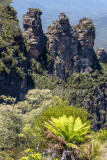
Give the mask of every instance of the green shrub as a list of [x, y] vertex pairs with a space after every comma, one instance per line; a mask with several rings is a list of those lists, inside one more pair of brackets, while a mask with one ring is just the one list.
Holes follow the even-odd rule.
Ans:
[[[60, 99], [61, 98], [56, 97], [53, 103], [53, 106], [50, 106], [42, 113], [41, 114], [39, 117], [39, 119], [40, 123], [44, 123], [43, 122], [51, 119], [51, 117], [58, 118], [64, 115], [67, 115], [65, 116], [70, 117], [71, 115], [75, 118], [77, 118], [79, 115], [83, 122], [86, 122], [89, 115], [87, 111], [82, 108], [72, 107], [74, 106], [69, 106], [67, 102]], [[89, 120], [88, 123], [90, 123]]]
[[103, 143], [103, 142], [107, 141], [107, 130], [103, 129], [99, 130], [98, 132], [94, 133], [93, 134], [93, 138], [97, 140], [98, 140]]
[[42, 157], [40, 153], [34, 153], [36, 152], [32, 149], [28, 149], [24, 151], [26, 155], [26, 156], [23, 157], [19, 160], [42, 160]]

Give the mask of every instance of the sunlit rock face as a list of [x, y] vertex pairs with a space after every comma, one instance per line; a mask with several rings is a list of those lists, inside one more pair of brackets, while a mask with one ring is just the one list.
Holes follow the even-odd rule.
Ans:
[[27, 41], [30, 46], [30, 53], [31, 57], [35, 59], [36, 60], [37, 60], [39, 56], [43, 53], [44, 53], [45, 48], [45, 44], [46, 40], [45, 41], [45, 36], [42, 29], [41, 18], [42, 13], [41, 10], [37, 9], [34, 9], [30, 8], [27, 13], [27, 14], [23, 16], [23, 27], [25, 28], [24, 35], [26, 37]]
[[96, 57], [93, 47], [94, 47], [95, 33], [95, 26], [94, 26], [92, 21], [90, 19], [84, 18], [80, 20], [78, 25], [76, 26], [75, 27], [76, 30], [78, 35], [78, 40], [80, 44], [79, 49], [79, 58], [80, 62], [79, 64], [80, 72], [92, 72], [96, 65]]
[[61, 13], [58, 20], [48, 27], [46, 34], [48, 40], [49, 46], [49, 56], [50, 54], [53, 60], [53, 69], [56, 76], [63, 79], [64, 77], [68, 77], [72, 72], [92, 72], [96, 64], [95, 55], [95, 53], [93, 49], [95, 36], [95, 28], [91, 20], [86, 18], [80, 20], [79, 24], [73, 28], [71, 26], [67, 17], [64, 13]]
[[53, 69], [56, 76], [63, 79], [64, 77], [68, 77], [71, 71], [72, 72], [77, 71], [79, 70], [75, 68], [76, 66], [76, 61], [74, 61], [75, 57], [78, 53], [79, 42], [78, 41], [76, 33], [75, 33], [70, 25], [68, 17], [63, 13], [62, 12], [59, 16], [59, 19], [52, 24], [52, 25], [48, 27], [46, 34], [47, 38], [49, 42], [49, 54], [51, 55], [53, 63]]

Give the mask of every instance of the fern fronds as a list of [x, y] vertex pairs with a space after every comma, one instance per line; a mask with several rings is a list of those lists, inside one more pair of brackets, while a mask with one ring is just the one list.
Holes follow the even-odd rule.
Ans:
[[58, 118], [59, 119], [55, 118], [51, 118], [51, 121], [45, 122], [45, 127], [51, 132], [58, 137], [59, 136], [60, 136], [68, 143], [78, 143], [76, 144], [83, 142], [84, 142], [86, 137], [89, 132], [90, 128], [90, 126], [86, 126], [88, 125], [86, 123], [82, 123], [81, 119], [79, 118], [81, 117], [77, 117], [75, 120], [71, 115], [68, 119], [64, 114], [63, 116]]

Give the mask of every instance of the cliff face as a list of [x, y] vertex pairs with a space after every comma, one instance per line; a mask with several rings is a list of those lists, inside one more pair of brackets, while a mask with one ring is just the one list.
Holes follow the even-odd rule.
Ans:
[[92, 72], [95, 67], [96, 67], [96, 63], [95, 54], [93, 47], [94, 47], [95, 33], [95, 26], [94, 26], [92, 21], [90, 19], [84, 18], [80, 20], [78, 25], [76, 26], [75, 27], [76, 30], [78, 35], [78, 39], [80, 44], [79, 49], [79, 64], [80, 72]]
[[61, 13], [58, 20], [55, 22], [50, 26], [49, 26], [46, 34], [48, 41], [49, 46], [48, 50], [48, 54], [52, 57], [53, 67], [53, 72], [54, 70], [56, 76], [63, 79], [67, 77], [72, 73], [70, 72], [93, 72], [94, 68], [96, 68], [96, 64], [95, 53], [93, 49], [95, 36], [95, 28], [91, 20], [86, 18], [81, 19], [79, 24], [73, 28], [73, 27], [70, 26], [69, 21], [67, 17], [64, 13]]
[[49, 26], [47, 31], [46, 34], [48, 40], [49, 46], [48, 50], [48, 54], [51, 56], [53, 65], [53, 70], [56, 76], [60, 78], [65, 79], [63, 78], [69, 76], [71, 70], [71, 72], [72, 72], [79, 69], [77, 68], [76, 67], [76, 59], [74, 62], [74, 59], [78, 53], [78, 47], [79, 45], [76, 34], [75, 33], [69, 23], [69, 21], [67, 17], [64, 13], [61, 13], [58, 20], [55, 22], [50, 26]]
[[[49, 65], [49, 72], [54, 74], [57, 77], [63, 79], [70, 76], [71, 73], [78, 72], [93, 72], [95, 68], [96, 70], [97, 64], [96, 59], [96, 55], [93, 48], [94, 46], [95, 32], [95, 28], [92, 21], [89, 19], [85, 18], [81, 19], [78, 25], [74, 27], [71, 27], [69, 20], [65, 13], [61, 13], [58, 20], [48, 27], [46, 34], [47, 40], [47, 45], [46, 43], [46, 39], [44, 33], [43, 35], [41, 20], [40, 15], [43, 13], [38, 9], [29, 9], [29, 10], [25, 16], [24, 14], [23, 21], [23, 25], [25, 29], [25, 30], [24, 34], [30, 46], [30, 54], [35, 60], [39, 59], [37, 58], [44, 53], [46, 54], [46, 51], [51, 60], [51, 65]], [[47, 48], [47, 49], [45, 52], [45, 48]]]
[[[81, 19], [78, 25], [74, 27], [70, 25], [68, 17], [63, 13], [59, 14], [59, 19], [49, 26], [47, 30], [46, 35], [43, 33], [40, 15], [41, 16], [42, 12], [38, 9], [30, 9], [27, 13], [23, 18], [23, 24], [25, 29], [24, 34], [30, 47], [30, 55], [28, 53], [25, 41], [20, 30], [17, 18], [16, 13], [14, 9], [8, 5], [1, 9], [0, 16], [2, 17], [0, 23], [0, 95], [5, 94], [3, 95], [8, 95], [22, 99], [23, 96], [27, 90], [27, 81], [28, 69], [30, 65], [30, 56], [36, 60], [38, 60], [41, 55], [49, 56], [51, 60], [51, 64], [49, 64], [48, 69], [49, 72], [54, 74], [58, 78], [64, 79], [70, 76], [71, 73], [78, 72], [78, 73], [83, 72], [93, 72], [97, 66], [96, 61], [96, 57], [95, 53], [93, 49], [95, 36], [95, 28], [91, 20], [86, 18]], [[98, 57], [101, 58], [98, 60], [106, 64], [107, 53], [103, 49], [99, 49], [97, 52]], [[42, 67], [44, 64], [44, 69], [46, 64], [44, 58], [42, 61]], [[2, 13], [6, 11], [6, 15]], [[47, 45], [46, 43], [47, 40]]]
[[39, 17], [43, 14], [42, 13], [39, 9], [29, 9], [29, 10], [25, 16], [24, 14], [23, 21], [23, 26], [25, 29], [24, 36], [26, 37], [27, 41], [30, 46], [30, 56], [36, 60], [37, 60], [39, 56], [43, 53], [44, 53], [45, 47], [45, 40], [46, 42], [45, 36], [42, 30], [41, 18]]

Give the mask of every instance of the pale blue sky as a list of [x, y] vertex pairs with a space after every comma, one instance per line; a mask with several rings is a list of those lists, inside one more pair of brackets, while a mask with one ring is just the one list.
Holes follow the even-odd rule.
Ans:
[[96, 16], [96, 15], [107, 14], [107, 0], [13, 0], [14, 3], [12, 4], [17, 11], [18, 13], [18, 17], [20, 20], [20, 25], [22, 22], [23, 13], [24, 14], [26, 13], [28, 8], [38, 8], [42, 10], [43, 12], [42, 18], [43, 20], [43, 25], [46, 25], [47, 21], [47, 18], [50, 24], [53, 20], [57, 19], [59, 13], [62, 12], [64, 12], [69, 16], [70, 22], [71, 20], [74, 25], [79, 19], [79, 18], [86, 17], [92, 18]]

